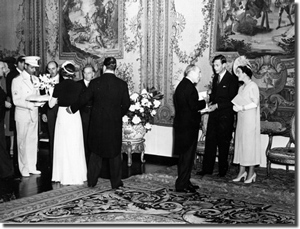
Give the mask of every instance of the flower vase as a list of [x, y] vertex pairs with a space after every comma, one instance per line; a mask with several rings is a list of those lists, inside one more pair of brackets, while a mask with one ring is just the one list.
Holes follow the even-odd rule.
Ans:
[[141, 124], [131, 125], [133, 124], [125, 123], [123, 121], [122, 135], [122, 139], [125, 140], [137, 140], [141, 139], [145, 136], [146, 132], [146, 128]]

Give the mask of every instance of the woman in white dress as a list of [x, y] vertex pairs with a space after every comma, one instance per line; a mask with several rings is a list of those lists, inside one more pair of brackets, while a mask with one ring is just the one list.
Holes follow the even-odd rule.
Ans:
[[[243, 102], [243, 105], [235, 104], [233, 108], [238, 114], [237, 120], [237, 124], [235, 136], [235, 144], [234, 159], [233, 163], [239, 164], [239, 173], [237, 177], [232, 181], [237, 182], [243, 179], [244, 183], [248, 183], [255, 182], [257, 176], [254, 170], [255, 166], [260, 164], [261, 160], [261, 155], [260, 148], [261, 150], [260, 139], [260, 108], [259, 89], [256, 83], [251, 80], [252, 74], [251, 69], [247, 66], [237, 66], [236, 72], [238, 79], [244, 83], [239, 89], [237, 97]], [[246, 167], [250, 167], [247, 174]]]
[[49, 102], [50, 108], [54, 106], [57, 102], [59, 106], [55, 125], [54, 140], [53, 163], [52, 181], [59, 182], [64, 185], [82, 185], [87, 179], [87, 171], [83, 138], [82, 124], [81, 120], [80, 113], [70, 114], [65, 109], [78, 99], [82, 89], [82, 85], [77, 83], [73, 79], [75, 76], [75, 66], [69, 62], [65, 62], [62, 66], [61, 73], [65, 80], [55, 86], [52, 97]]

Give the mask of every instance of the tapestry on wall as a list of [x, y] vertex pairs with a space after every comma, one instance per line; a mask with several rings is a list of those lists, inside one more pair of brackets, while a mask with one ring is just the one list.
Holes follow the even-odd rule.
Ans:
[[261, 122], [261, 134], [276, 133], [288, 137], [290, 132], [290, 121], [295, 112], [295, 38], [296, 8], [295, 1], [241, 1], [235, 2], [223, 0], [219, 1], [215, 0], [211, 30], [211, 43], [210, 52], [211, 58], [219, 54], [226, 56], [228, 63], [228, 70], [232, 72], [232, 64], [238, 57], [244, 55], [250, 60], [252, 67], [253, 75], [252, 79], [256, 82], [260, 90]]
[[97, 58], [107, 55], [122, 59], [123, 55], [123, 0], [103, 2], [104, 1], [93, 1], [89, 0], [85, 1], [80, 1], [60, 0], [60, 5], [59, 9], [60, 17], [60, 57], [66, 57], [71, 56], [75, 57], [77, 55], [81, 58], [92, 56], [93, 58]]

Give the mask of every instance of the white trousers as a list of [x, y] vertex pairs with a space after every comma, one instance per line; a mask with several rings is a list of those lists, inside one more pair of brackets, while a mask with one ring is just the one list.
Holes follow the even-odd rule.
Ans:
[[28, 175], [28, 173], [36, 171], [37, 158], [38, 144], [38, 122], [22, 122], [16, 121], [17, 140], [18, 152], [18, 160], [20, 173], [23, 175]]

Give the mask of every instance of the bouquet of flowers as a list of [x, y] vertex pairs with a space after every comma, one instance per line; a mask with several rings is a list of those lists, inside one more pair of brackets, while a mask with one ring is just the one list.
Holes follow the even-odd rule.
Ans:
[[153, 87], [149, 90], [143, 89], [140, 94], [135, 92], [130, 95], [131, 105], [127, 113], [123, 118], [123, 122], [126, 123], [133, 125], [141, 124], [145, 127], [146, 131], [152, 130], [151, 129], [151, 124], [157, 112], [157, 110], [161, 104], [160, 100], [163, 98], [163, 95], [159, 92]]
[[47, 94], [48, 94], [50, 90], [53, 90], [55, 85], [54, 80], [54, 79], [50, 77], [50, 74], [42, 74], [44, 75], [39, 75], [39, 81], [34, 82], [34, 87], [39, 89], [40, 90], [44, 90], [44, 88]]

